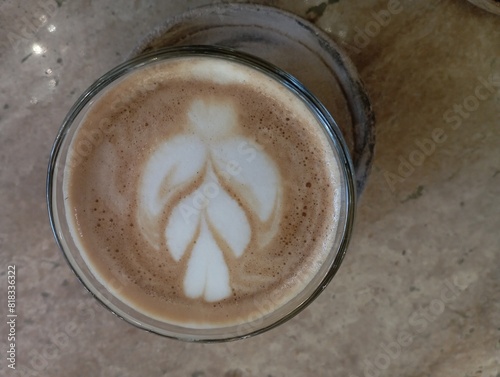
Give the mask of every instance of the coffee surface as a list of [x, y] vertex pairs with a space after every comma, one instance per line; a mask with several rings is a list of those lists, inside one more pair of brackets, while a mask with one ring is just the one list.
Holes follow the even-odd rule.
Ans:
[[332, 247], [339, 215], [339, 169], [328, 140], [311, 111], [288, 89], [263, 73], [238, 63], [207, 57], [183, 57], [156, 63], [127, 75], [98, 96], [80, 125], [72, 141], [64, 176], [65, 203], [73, 238], [96, 277], [119, 297], [137, 310], [159, 320], [183, 326], [207, 328], [243, 323], [272, 311], [292, 298], [311, 281]]

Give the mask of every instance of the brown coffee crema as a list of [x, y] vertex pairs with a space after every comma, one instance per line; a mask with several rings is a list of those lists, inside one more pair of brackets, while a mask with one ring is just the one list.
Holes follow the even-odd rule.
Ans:
[[137, 310], [158, 320], [186, 327], [209, 328], [244, 323], [274, 310], [290, 300], [310, 282], [331, 250], [338, 225], [340, 188], [339, 168], [328, 139], [314, 115], [302, 101], [277, 81], [258, 71], [238, 63], [207, 57], [183, 57], [156, 63], [127, 75], [99, 95], [80, 124], [71, 144], [64, 175], [64, 191], [72, 236], [95, 276], [119, 298]]

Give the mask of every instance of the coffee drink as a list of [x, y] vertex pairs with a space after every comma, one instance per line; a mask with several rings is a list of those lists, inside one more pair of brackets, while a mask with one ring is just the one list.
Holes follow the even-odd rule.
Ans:
[[300, 98], [277, 80], [250, 66], [218, 57], [184, 56], [149, 64], [122, 77], [98, 95], [79, 124], [70, 146], [64, 172], [65, 207], [72, 237], [95, 277], [125, 303], [147, 316], [167, 323], [190, 328], [215, 328], [244, 323], [274, 311], [300, 293], [317, 273], [331, 251], [337, 231], [340, 205], [340, 168], [327, 135], [323, 132], [315, 115]]

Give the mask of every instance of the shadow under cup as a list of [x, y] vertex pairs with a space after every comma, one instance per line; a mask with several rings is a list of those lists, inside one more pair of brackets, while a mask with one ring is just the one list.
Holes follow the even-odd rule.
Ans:
[[[90, 293], [102, 304], [116, 315], [134, 325], [145, 330], [169, 337], [187, 341], [211, 342], [241, 339], [264, 332], [286, 321], [296, 315], [315, 299], [328, 284], [339, 268], [347, 249], [353, 224], [355, 208], [355, 192], [354, 173], [349, 152], [342, 135], [334, 120], [322, 104], [299, 82], [292, 76], [262, 60], [249, 55], [224, 48], [204, 46], [189, 46], [163, 49], [138, 57], [119, 66], [106, 74], [93, 84], [75, 103], [66, 117], [54, 143], [49, 164], [47, 180], [47, 200], [50, 222], [56, 241], [74, 272]], [[120, 284], [113, 281], [104, 281], [96, 277], [72, 236], [65, 202], [63, 183], [65, 170], [71, 163], [68, 158], [72, 141], [83, 119], [99, 97], [115, 84], [132, 73], [159, 62], [180, 57], [214, 58], [239, 63], [265, 74], [286, 88], [305, 104], [317, 120], [318, 132], [323, 133], [328, 140], [336, 160], [340, 174], [338, 226], [331, 250], [315, 275], [298, 293], [285, 302], [275, 307], [271, 297], [265, 302], [256, 303], [257, 307], [263, 315], [250, 314], [246, 322], [234, 325], [220, 326], [212, 328], [198, 328], [169, 323], [155, 319], [127, 304], [120, 296]]]

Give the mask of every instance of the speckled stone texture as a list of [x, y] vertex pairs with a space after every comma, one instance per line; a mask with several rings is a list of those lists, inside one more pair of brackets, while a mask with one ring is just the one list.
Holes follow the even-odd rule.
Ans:
[[[348, 255], [336, 278], [311, 306], [287, 324], [255, 338], [227, 344], [186, 344], [143, 332], [118, 319], [92, 299], [73, 275], [55, 244], [48, 223], [45, 201], [45, 175], [51, 144], [66, 113], [82, 91], [98, 77], [121, 61], [144, 35], [166, 18], [210, 1], [178, 1], [4, 0], [0, 5], [0, 251], [0, 376], [106, 376], [269, 377], [322, 376], [500, 377], [500, 83], [500, 18], [463, 0], [395, 1], [378, 0], [276, 1], [262, 3], [281, 7], [313, 21], [344, 47], [357, 66], [371, 96], [378, 121], [377, 150], [372, 175], [358, 208], [357, 224]], [[7, 368], [7, 264], [17, 265], [17, 370]]]

